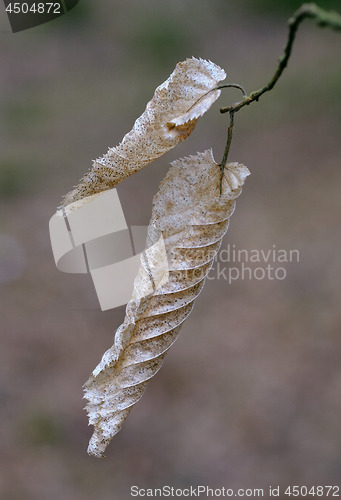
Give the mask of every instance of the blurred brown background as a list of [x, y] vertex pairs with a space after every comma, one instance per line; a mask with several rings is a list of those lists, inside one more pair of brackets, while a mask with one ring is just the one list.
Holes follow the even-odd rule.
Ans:
[[[286, 265], [286, 280], [239, 280], [230, 285], [224, 279], [209, 281], [161, 369], [109, 448], [105, 461], [88, 457], [85, 450], [92, 430], [87, 425], [81, 386], [113, 340], [113, 334], [124, 317], [124, 308], [101, 313], [90, 277], [59, 273], [55, 267], [49, 241], [48, 222], [61, 199], [89, 167], [92, 160], [119, 142], [144, 109], [156, 86], [167, 78], [177, 62], [193, 55], [210, 59], [226, 69], [229, 82], [238, 82], [251, 91], [263, 85], [272, 74], [287, 37], [286, 21], [300, 2], [209, 0], [81, 1], [72, 12], [46, 25], [12, 35], [2, 12], [0, 36], [0, 242], [1, 338], [0, 387], [1, 413], [0, 498], [6, 500], [103, 500], [130, 499], [130, 486], [157, 487], [167, 484], [181, 488], [199, 484], [230, 488], [267, 488], [271, 486], [338, 484], [341, 468], [340, 274], [340, 218], [341, 34], [320, 29], [308, 21], [300, 29], [289, 66], [274, 90], [255, 104], [238, 112], [230, 160], [245, 163], [252, 173], [240, 198], [223, 249], [229, 244], [244, 249], [299, 249], [301, 262]], [[149, 224], [153, 196], [171, 160], [213, 147], [217, 162], [222, 158], [228, 118], [219, 114], [219, 108], [240, 98], [236, 90], [227, 90], [183, 144], [118, 187], [129, 224]], [[339, 0], [320, 3], [325, 7], [339, 7]]]

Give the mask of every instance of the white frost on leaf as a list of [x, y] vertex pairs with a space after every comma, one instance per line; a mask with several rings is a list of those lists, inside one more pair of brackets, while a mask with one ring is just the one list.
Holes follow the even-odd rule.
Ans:
[[191, 58], [177, 64], [169, 78], [156, 89], [153, 97], [146, 107], [145, 111], [136, 121], [131, 131], [127, 133], [119, 145], [109, 149], [105, 155], [93, 161], [92, 167], [75, 188], [67, 194], [63, 200], [62, 205], [67, 211], [76, 209], [83, 203], [67, 207], [73, 203], [113, 187], [174, 147], [188, 137], [195, 127], [198, 118], [207, 111], [220, 94], [220, 90], [213, 90], [221, 80], [225, 79], [226, 75], [224, 70], [210, 61], [195, 58]]
[[133, 296], [126, 309], [126, 316], [123, 323], [116, 332], [114, 344], [105, 354], [85, 385], [85, 397], [88, 401], [87, 408], [90, 423], [95, 428], [88, 447], [89, 454], [101, 457], [113, 436], [118, 432], [133, 406], [142, 396], [149, 380], [160, 368], [168, 350], [176, 340], [183, 322], [192, 310], [196, 297], [200, 294], [229, 223], [229, 219], [234, 210], [236, 200], [250, 171], [243, 165], [234, 162], [226, 166], [220, 196], [220, 168], [213, 159], [212, 150], [175, 161], [161, 184], [158, 192], [154, 198], [154, 205], [148, 232], [148, 244], [152, 243], [162, 234], [168, 261], [168, 280], [146, 296], [144, 287], [151, 269], [153, 274], [164, 272], [164, 261], [160, 264], [156, 253], [141, 260], [141, 267], [135, 282]]

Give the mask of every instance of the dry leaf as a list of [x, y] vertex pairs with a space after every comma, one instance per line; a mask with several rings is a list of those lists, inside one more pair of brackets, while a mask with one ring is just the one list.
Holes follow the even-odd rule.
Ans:
[[85, 397], [88, 401], [87, 408], [90, 424], [94, 426], [94, 432], [89, 444], [88, 453], [101, 458], [111, 439], [120, 429], [131, 408], [141, 397], [149, 380], [158, 371], [167, 352], [178, 336], [182, 324], [191, 311], [195, 300], [201, 291], [227, 228], [235, 206], [235, 201], [249, 172], [245, 166], [235, 163], [227, 165], [222, 184], [222, 196], [219, 195], [220, 169], [212, 157], [212, 150], [174, 162], [154, 199], [154, 206], [148, 232], [149, 244], [157, 240], [161, 230], [168, 258], [169, 276], [168, 281], [156, 289], [150, 278], [150, 274], [162, 276], [165, 271], [164, 261], [160, 264], [157, 251], [145, 256], [134, 284], [134, 294], [127, 306], [125, 320], [116, 332], [114, 344], [105, 354], [85, 386]]
[[[176, 68], [167, 80], [156, 89], [152, 100], [148, 103], [145, 111], [136, 121], [132, 130], [126, 135], [118, 146], [108, 150], [107, 154], [94, 161], [91, 169], [74, 189], [66, 195], [62, 203], [62, 207], [66, 207], [72, 203], [113, 187], [162, 155], [182, 141], [193, 131], [198, 118], [207, 111], [220, 94], [220, 90], [213, 90], [221, 80], [225, 79], [226, 75], [222, 69], [210, 61], [201, 59], [191, 58], [177, 64]], [[76, 203], [70, 210], [78, 207]]]

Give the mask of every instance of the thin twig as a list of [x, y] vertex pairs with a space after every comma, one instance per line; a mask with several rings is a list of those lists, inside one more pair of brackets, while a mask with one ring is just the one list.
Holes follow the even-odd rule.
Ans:
[[224, 170], [226, 165], [229, 152], [232, 140], [233, 135], [234, 119], [234, 111], [230, 109], [230, 123], [228, 129], [227, 140], [225, 148], [224, 155], [222, 161], [219, 166], [220, 166], [220, 196], [222, 193], [222, 183], [224, 174]]
[[244, 88], [239, 84], [234, 83], [230, 83], [228, 84], [222, 84], [218, 86], [213, 89], [212, 90], [212, 91], [225, 88], [236, 88], [240, 90], [241, 90], [242, 93], [244, 98], [245, 98], [247, 94]]
[[[242, 100], [230, 106], [219, 109], [221, 113], [230, 112], [230, 122], [228, 130], [227, 140], [225, 149], [223, 159], [220, 165], [221, 171], [221, 179], [220, 188], [221, 190], [222, 180], [232, 139], [234, 118], [234, 114], [243, 107], [250, 104], [255, 101], [258, 101], [261, 96], [272, 89], [275, 85], [286, 67], [290, 57], [297, 30], [302, 21], [307, 18], [313, 19], [321, 27], [328, 27], [334, 30], [341, 30], [341, 15], [336, 12], [327, 11], [310, 2], [301, 6], [288, 21], [289, 29], [287, 42], [282, 56], [280, 57], [278, 66], [272, 78], [265, 86], [258, 90], [252, 92], [248, 95], [244, 95]], [[236, 86], [234, 83], [232, 86]]]
[[313, 18], [320, 27], [328, 27], [335, 30], [341, 30], [341, 15], [335, 12], [329, 12], [324, 10], [313, 4], [303, 4], [289, 20], [289, 31], [287, 43], [282, 56], [279, 60], [278, 66], [272, 78], [265, 86], [258, 90], [251, 93], [240, 101], [231, 106], [219, 109], [221, 113], [229, 112], [232, 109], [235, 113], [244, 106], [256, 101], [266, 92], [271, 90], [276, 84], [287, 64], [290, 57], [297, 30], [302, 21], [307, 18]]

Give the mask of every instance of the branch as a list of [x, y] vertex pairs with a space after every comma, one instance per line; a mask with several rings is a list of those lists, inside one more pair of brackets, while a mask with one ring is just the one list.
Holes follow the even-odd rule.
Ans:
[[318, 26], [323, 27], [328, 27], [334, 30], [341, 30], [341, 15], [335, 12], [329, 12], [320, 8], [315, 4], [303, 4], [288, 21], [289, 29], [288, 39], [283, 54], [279, 60], [278, 66], [271, 80], [262, 88], [251, 93], [240, 101], [231, 106], [219, 109], [222, 114], [231, 111], [236, 112], [246, 105], [258, 100], [265, 93], [269, 91], [274, 87], [288, 63], [291, 53], [297, 30], [302, 21], [307, 18], [310, 18], [315, 20]]
[[221, 183], [223, 178], [224, 168], [225, 168], [233, 134], [234, 114], [243, 107], [250, 104], [255, 101], [258, 101], [261, 96], [272, 89], [275, 85], [286, 67], [290, 57], [297, 30], [302, 21], [307, 18], [311, 18], [321, 27], [328, 27], [334, 30], [341, 30], [341, 15], [336, 12], [328, 11], [324, 10], [312, 3], [308, 3], [301, 6], [288, 21], [289, 28], [288, 39], [283, 54], [279, 60], [278, 66], [272, 78], [265, 86], [258, 90], [252, 92], [248, 95], [244, 95], [242, 100], [230, 106], [220, 109], [221, 113], [229, 112], [230, 116], [230, 124], [229, 124], [227, 141], [224, 153], [223, 159], [220, 165], [221, 171]]

